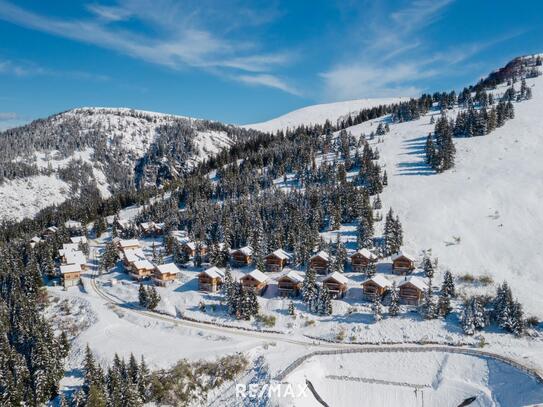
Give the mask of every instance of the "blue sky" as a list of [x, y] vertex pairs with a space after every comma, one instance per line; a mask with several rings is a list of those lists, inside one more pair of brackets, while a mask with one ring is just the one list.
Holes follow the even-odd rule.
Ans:
[[343, 0], [286, 1], [202, 0], [130, 0], [48, 1], [0, 0], [0, 128], [80, 106], [122, 106], [241, 123], [261, 121], [309, 104], [368, 97], [415, 96], [420, 93], [463, 88], [516, 55], [543, 52], [543, 1], [531, 0], [513, 3], [503, 0], [389, 0], [385, 1]]

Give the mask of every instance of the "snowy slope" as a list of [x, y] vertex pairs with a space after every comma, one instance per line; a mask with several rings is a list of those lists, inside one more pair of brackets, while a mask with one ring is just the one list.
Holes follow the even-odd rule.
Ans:
[[374, 107], [381, 105], [387, 105], [410, 99], [405, 97], [398, 97], [396, 98], [386, 98], [364, 99], [353, 100], [333, 103], [313, 105], [298, 109], [268, 121], [244, 125], [243, 128], [250, 128], [266, 132], [275, 132], [279, 130], [285, 130], [288, 128], [295, 128], [301, 125], [310, 125], [323, 124], [328, 120], [335, 124], [339, 118], [347, 117], [350, 114], [356, 114], [361, 110]]
[[[448, 268], [455, 274], [491, 275], [498, 284], [505, 279], [512, 285], [514, 293], [526, 307], [527, 313], [542, 316], [543, 302], [543, 276], [540, 271], [540, 264], [543, 253], [538, 237], [543, 227], [543, 178], [541, 130], [543, 126], [543, 77], [526, 80], [533, 92], [533, 99], [515, 104], [515, 118], [485, 137], [462, 139], [455, 139], [457, 153], [455, 169], [436, 175], [424, 164], [424, 145], [427, 134], [433, 130], [429, 114], [416, 121], [390, 125], [391, 131], [377, 147], [388, 175], [388, 185], [381, 196], [385, 208], [392, 207], [399, 215], [403, 225], [407, 250], [420, 255], [423, 249], [432, 249], [432, 255], [438, 257], [442, 271]], [[381, 119], [350, 127], [352, 134], [369, 133]]]

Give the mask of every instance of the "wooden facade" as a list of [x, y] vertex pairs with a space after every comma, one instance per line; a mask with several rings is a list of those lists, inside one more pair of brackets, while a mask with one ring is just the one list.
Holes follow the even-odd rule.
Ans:
[[347, 291], [348, 287], [347, 282], [347, 278], [339, 273], [335, 272], [323, 279], [322, 283], [323, 287], [326, 287], [329, 291], [333, 299], [334, 298], [342, 298]]
[[290, 259], [290, 255], [281, 249], [278, 249], [265, 257], [265, 263], [266, 271], [271, 272], [276, 272], [280, 271], [289, 263]]
[[415, 278], [406, 280], [399, 284], [399, 296], [400, 300], [403, 304], [412, 305], [419, 305], [422, 300], [424, 296], [424, 292], [427, 288], [427, 286], [420, 278], [414, 277]]
[[327, 274], [330, 264], [329, 257], [328, 253], [322, 251], [311, 257], [309, 263], [309, 267], [314, 270], [318, 274]]
[[176, 280], [178, 275], [180, 271], [174, 263], [166, 263], [168, 264], [156, 265], [153, 274], [153, 279], [154, 283], [161, 286], [165, 286], [168, 284], [172, 283]]
[[362, 249], [355, 252], [351, 257], [351, 263], [353, 272], [363, 272], [369, 265], [374, 263], [377, 261], [377, 257], [367, 249]]
[[224, 281], [224, 274], [221, 270], [216, 267], [211, 268], [203, 271], [198, 275], [198, 280], [199, 290], [209, 292], [217, 292], [221, 287]]
[[204, 257], [207, 253], [207, 247], [205, 244], [201, 243], [199, 244], [195, 242], [186, 242], [181, 245], [181, 249], [189, 258], [193, 258], [196, 254], [199, 246], [199, 253], [201, 257]]
[[252, 259], [252, 254], [253, 252], [251, 248], [247, 246], [246, 246], [239, 249], [233, 250], [231, 253], [231, 263], [236, 266], [241, 267], [245, 266], [251, 263]]
[[69, 265], [61, 265], [60, 268], [61, 277], [62, 285], [67, 288], [79, 285], [81, 281], [81, 272], [82, 270], [79, 264], [71, 264]]
[[155, 267], [152, 263], [147, 260], [141, 260], [131, 264], [129, 271], [129, 275], [134, 279], [139, 281], [140, 280], [145, 279], [149, 277], [154, 273]]
[[413, 256], [406, 254], [402, 253], [398, 253], [392, 257], [392, 269], [394, 273], [399, 274], [410, 274], [415, 268], [415, 260]]
[[365, 281], [362, 283], [364, 299], [372, 301], [377, 297], [382, 298], [385, 293], [387, 292], [391, 285], [391, 284], [384, 276], [378, 275]]
[[295, 297], [300, 294], [303, 281], [303, 278], [299, 274], [293, 271], [282, 276], [277, 280], [278, 286], [279, 295], [285, 297]]
[[248, 290], [254, 291], [258, 295], [263, 293], [267, 286], [267, 277], [263, 273], [258, 270], [254, 270], [250, 273], [246, 274], [240, 279], [243, 289]]

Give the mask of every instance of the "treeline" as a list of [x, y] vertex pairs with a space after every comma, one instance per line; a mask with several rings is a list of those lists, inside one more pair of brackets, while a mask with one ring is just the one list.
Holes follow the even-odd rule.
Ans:
[[132, 353], [127, 361], [115, 354], [112, 363], [104, 369], [96, 360], [90, 349], [87, 345], [83, 365], [84, 383], [69, 400], [62, 395], [60, 405], [64, 407], [99, 407], [103, 406], [124, 407], [138, 407], [150, 402], [159, 405], [170, 405], [181, 406], [205, 402], [209, 391], [218, 387], [224, 383], [232, 380], [247, 368], [249, 362], [242, 356], [237, 354], [223, 357], [215, 361], [207, 361], [191, 362], [184, 360], [179, 361], [170, 369], [150, 371], [144, 358], [138, 362]]

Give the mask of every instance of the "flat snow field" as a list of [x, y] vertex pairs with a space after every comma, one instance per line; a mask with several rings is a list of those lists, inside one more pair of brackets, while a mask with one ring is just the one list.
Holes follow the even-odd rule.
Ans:
[[[533, 379], [522, 372], [505, 364], [484, 358], [436, 352], [426, 353], [393, 353], [382, 353], [347, 354], [312, 357], [305, 362], [285, 380], [295, 388], [309, 380], [321, 398], [331, 406], [355, 406], [359, 407], [392, 406], [412, 407], [427, 406], [459, 406], [465, 399], [476, 396], [475, 401], [469, 405], [474, 407], [515, 406], [524, 406], [533, 405], [543, 400], [543, 387]], [[307, 406], [320, 406], [312, 395], [302, 398], [288, 400], [298, 407]], [[276, 399], [282, 405], [291, 405], [284, 400]]]

